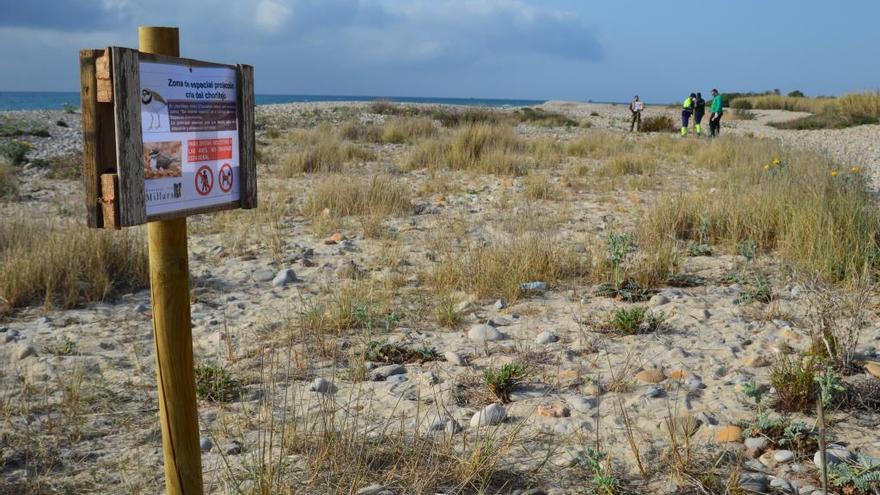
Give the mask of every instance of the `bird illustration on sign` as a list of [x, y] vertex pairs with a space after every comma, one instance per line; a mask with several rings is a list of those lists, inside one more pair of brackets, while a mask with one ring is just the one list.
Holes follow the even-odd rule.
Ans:
[[162, 116], [164, 113], [167, 123], [168, 113], [168, 105], [165, 99], [157, 92], [148, 88], [143, 88], [141, 92], [142, 111], [149, 115], [149, 125], [145, 128], [148, 130], [160, 131], [167, 128], [162, 126]]

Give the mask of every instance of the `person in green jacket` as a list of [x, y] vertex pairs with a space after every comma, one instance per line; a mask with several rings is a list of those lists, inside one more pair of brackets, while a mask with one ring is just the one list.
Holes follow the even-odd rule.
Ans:
[[694, 109], [696, 96], [695, 93], [691, 93], [684, 101], [682, 105], [682, 112], [681, 117], [682, 121], [681, 134], [683, 137], [688, 135], [688, 126], [690, 118], [693, 113]]
[[710, 109], [711, 114], [710, 117], [710, 136], [715, 137], [720, 134], [720, 122], [723, 115], [723, 100], [722, 96], [717, 89], [712, 89], [711, 93], [713, 97]]

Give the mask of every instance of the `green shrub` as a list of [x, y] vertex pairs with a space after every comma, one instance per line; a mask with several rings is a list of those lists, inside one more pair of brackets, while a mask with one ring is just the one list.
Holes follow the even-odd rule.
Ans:
[[812, 356], [801, 357], [801, 356], [790, 357], [783, 354], [778, 356], [770, 370], [769, 378], [771, 385], [776, 389], [776, 402], [774, 407], [779, 411], [794, 412], [800, 412], [812, 409], [815, 405], [820, 388], [816, 378], [820, 363]]
[[526, 367], [517, 363], [508, 363], [503, 365], [498, 369], [486, 369], [484, 372], [484, 382], [491, 393], [503, 403], [510, 403], [510, 394], [515, 387], [520, 384], [522, 380], [526, 375]]
[[19, 165], [25, 163], [27, 159], [27, 154], [34, 148], [31, 144], [25, 141], [18, 141], [14, 140], [3, 143], [0, 143], [0, 157], [4, 157], [10, 161], [12, 165]]
[[198, 365], [195, 370], [196, 390], [198, 398], [211, 402], [229, 402], [235, 400], [239, 397], [241, 390], [241, 384], [235, 379], [234, 379], [229, 371], [218, 365], [209, 363]]
[[676, 124], [672, 117], [665, 115], [658, 116], [654, 116], [643, 118], [639, 126], [639, 132], [677, 132]]
[[657, 313], [649, 311], [646, 307], [637, 306], [632, 308], [619, 308], [612, 313], [606, 325], [610, 330], [620, 334], [629, 335], [652, 333], [656, 332], [662, 328], [666, 318], [664, 313], [661, 312]]

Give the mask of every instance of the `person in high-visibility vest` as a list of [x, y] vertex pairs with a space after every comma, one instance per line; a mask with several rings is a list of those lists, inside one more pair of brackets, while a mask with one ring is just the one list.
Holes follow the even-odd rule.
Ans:
[[690, 118], [693, 113], [696, 95], [692, 92], [684, 101], [682, 105], [682, 126], [680, 131], [682, 136], [686, 136], [688, 132], [688, 127]]
[[706, 102], [702, 97], [700, 92], [696, 92], [696, 98], [694, 104], [694, 130], [699, 137], [701, 134], [701, 122], [705, 113], [706, 106]]
[[720, 122], [723, 115], [723, 98], [717, 89], [712, 89], [712, 95], [713, 97], [710, 108], [711, 113], [710, 118], [710, 136], [715, 137], [720, 134]]

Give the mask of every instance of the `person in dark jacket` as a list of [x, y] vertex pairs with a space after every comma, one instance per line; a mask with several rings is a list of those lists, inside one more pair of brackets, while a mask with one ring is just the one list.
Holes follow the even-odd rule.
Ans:
[[694, 128], [695, 132], [698, 136], [701, 135], [701, 122], [705, 113], [706, 102], [701, 95], [701, 93], [697, 91], [694, 107], [694, 121], [695, 125]]

